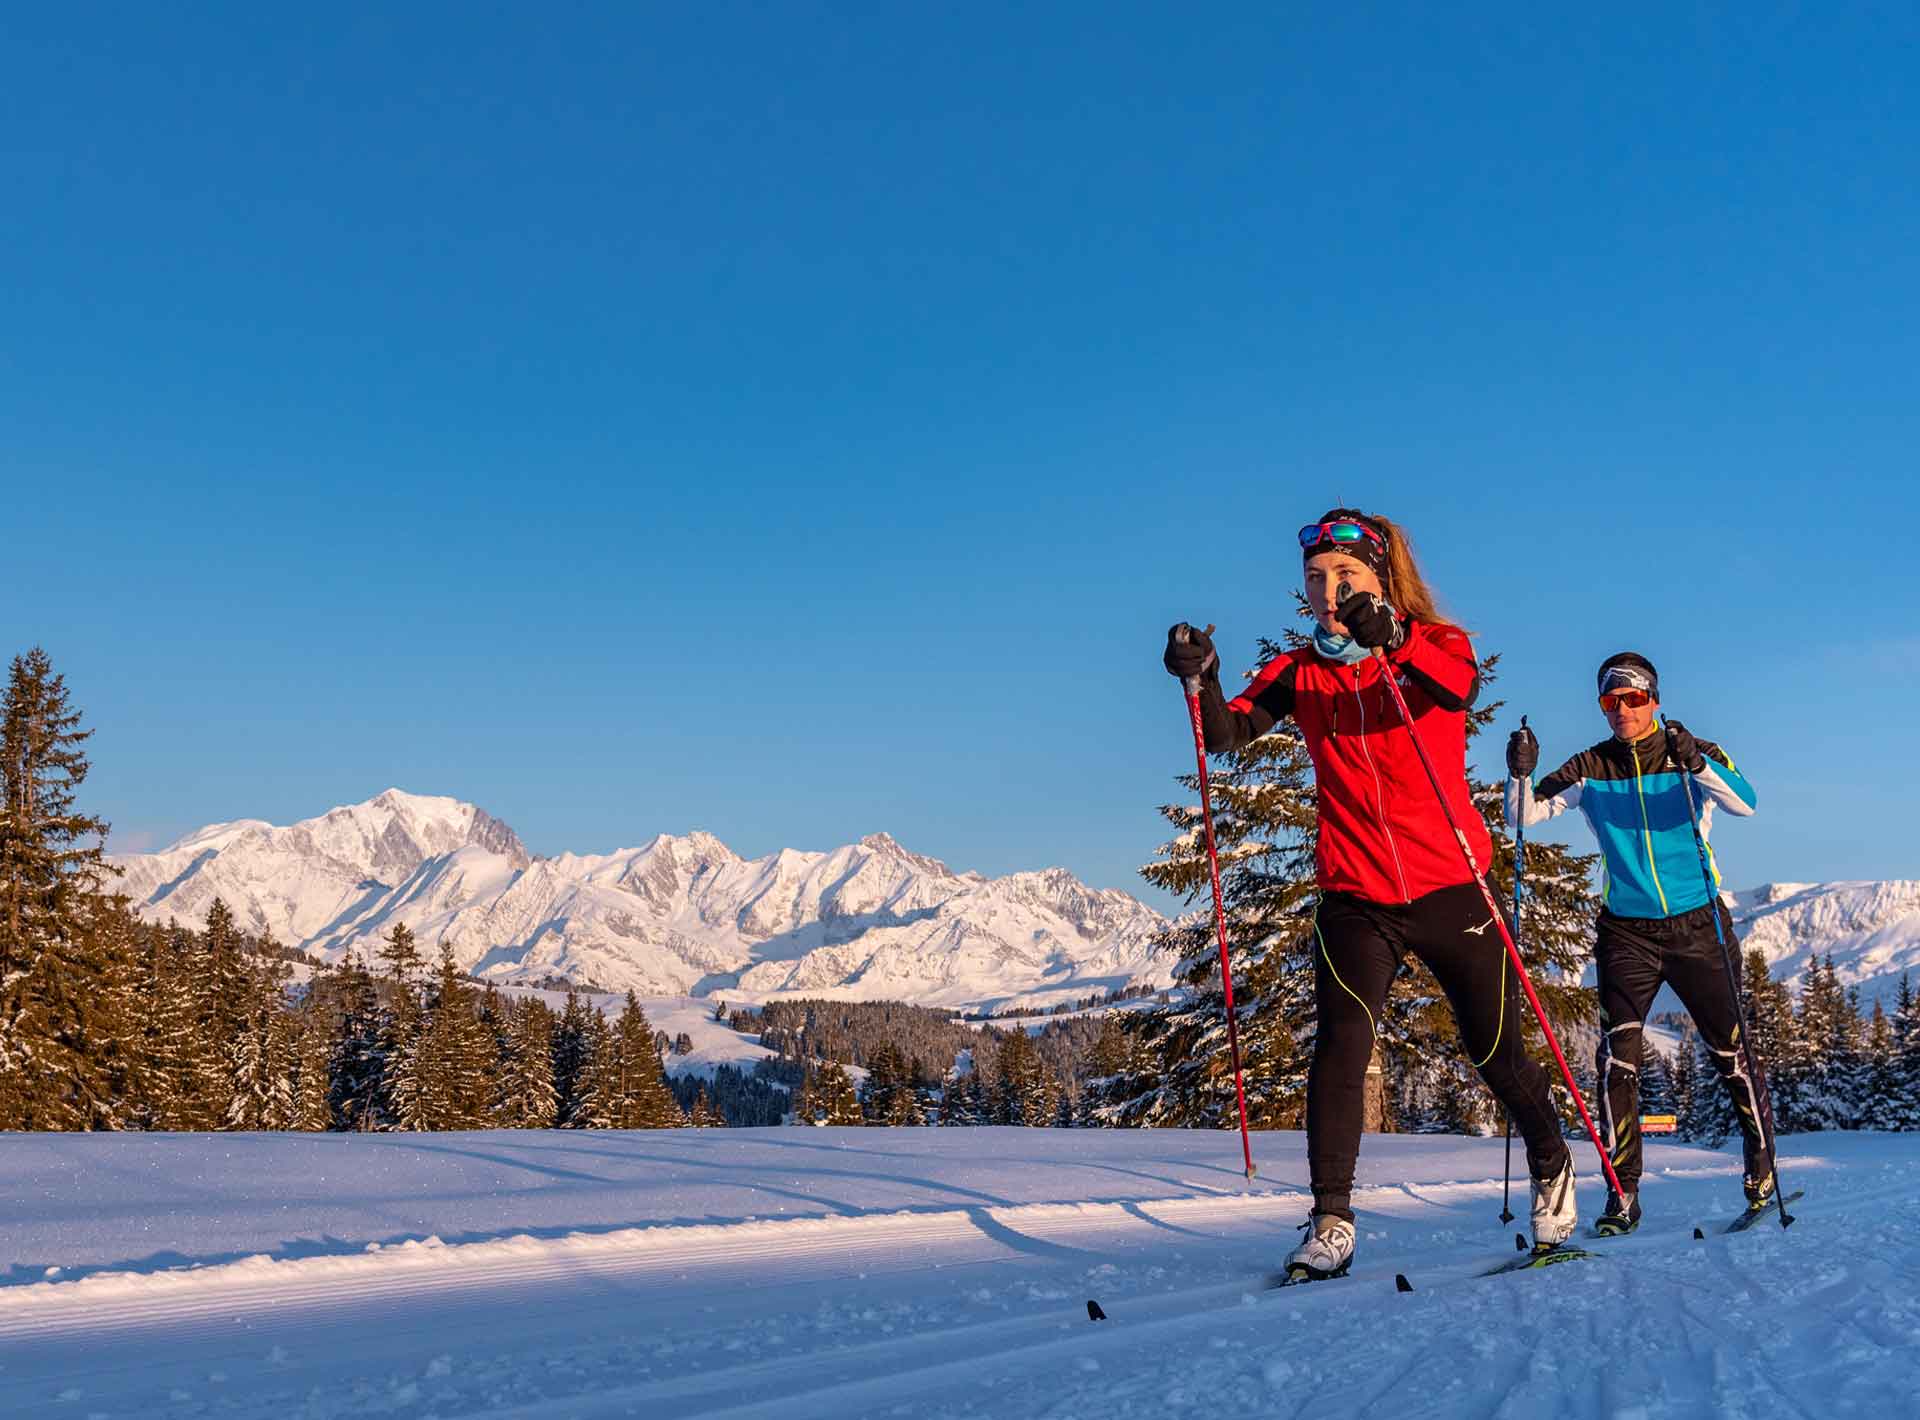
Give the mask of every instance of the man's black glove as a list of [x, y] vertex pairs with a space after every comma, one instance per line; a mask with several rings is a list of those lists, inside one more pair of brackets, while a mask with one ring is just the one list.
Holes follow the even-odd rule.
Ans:
[[1675, 763], [1691, 774], [1698, 774], [1706, 768], [1705, 757], [1692, 733], [1681, 722], [1669, 720], [1665, 723], [1669, 752]]
[[1217, 664], [1217, 657], [1210, 637], [1207, 632], [1183, 622], [1170, 627], [1163, 663], [1169, 673], [1184, 680], [1203, 675]]
[[1390, 604], [1374, 593], [1355, 593], [1343, 599], [1335, 610], [1335, 618], [1346, 626], [1348, 634], [1358, 644], [1369, 649], [1381, 648], [1391, 652], [1405, 641], [1406, 631]]
[[1517, 779], [1528, 779], [1537, 768], [1539, 760], [1539, 747], [1537, 739], [1529, 728], [1524, 727], [1510, 734], [1506, 751], [1506, 761], [1510, 776]]

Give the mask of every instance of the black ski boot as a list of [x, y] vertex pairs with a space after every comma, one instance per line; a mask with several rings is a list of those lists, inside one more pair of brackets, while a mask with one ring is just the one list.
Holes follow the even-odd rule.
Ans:
[[1621, 1236], [1636, 1230], [1643, 1214], [1636, 1190], [1619, 1193], [1609, 1190], [1605, 1208], [1594, 1224], [1594, 1235], [1601, 1237]]

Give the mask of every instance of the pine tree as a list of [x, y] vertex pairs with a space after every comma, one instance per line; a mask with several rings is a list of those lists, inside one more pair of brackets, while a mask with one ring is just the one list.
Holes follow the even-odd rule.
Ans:
[[553, 1022], [552, 1013], [538, 997], [527, 996], [516, 1000], [506, 1012], [505, 1027], [500, 1036], [494, 1116], [497, 1125], [512, 1128], [554, 1128], [561, 1110], [553, 1073]]
[[89, 920], [108, 870], [102, 859], [107, 823], [76, 808], [77, 791], [90, 769], [82, 747], [90, 736], [44, 650], [37, 647], [13, 660], [6, 692], [0, 699], [0, 1129], [63, 1129], [109, 1127], [115, 1120], [115, 1104], [98, 1055], [109, 965], [90, 949]]
[[590, 1086], [591, 1045], [589, 1019], [597, 1014], [582, 1002], [577, 993], [569, 991], [562, 1013], [552, 1032], [552, 1074], [556, 1098], [555, 1119], [558, 1127], [572, 1127], [582, 1095]]
[[1903, 1131], [1920, 1130], [1920, 998], [1912, 989], [1907, 975], [1903, 973], [1891, 1026], [1891, 1056], [1892, 1096], [1886, 1111], [1890, 1128]]
[[1676, 1132], [1682, 1139], [1693, 1140], [1698, 1137], [1694, 1132], [1699, 1095], [1702, 1090], [1717, 1088], [1710, 1079], [1703, 1082], [1696, 1069], [1696, 1034], [1690, 1022], [1682, 1032], [1678, 1045], [1670, 1063], [1670, 1077], [1673, 1102], [1672, 1111], [1676, 1116]]
[[1643, 1031], [1639, 1083], [1639, 1107], [1643, 1115], [1679, 1114], [1672, 1069], [1666, 1057], [1658, 1047], [1645, 1037]]
[[293, 1044], [284, 988], [291, 971], [285, 963], [269, 957], [246, 963], [236, 960], [236, 989], [239, 999], [228, 1056], [229, 1070], [225, 1088], [228, 1100], [223, 1128], [253, 1131], [289, 1129], [293, 1115]]
[[453, 1130], [483, 1127], [492, 1094], [493, 1043], [476, 1016], [472, 991], [462, 979], [449, 943], [442, 942], [438, 966], [419, 1033], [416, 1069], [419, 1090], [418, 1123], [401, 1126], [438, 1130]]
[[658, 1041], [633, 991], [629, 991], [615, 1029], [616, 1097], [612, 1107], [614, 1127], [629, 1129], [674, 1128], [686, 1123], [664, 1075]]
[[294, 1035], [294, 1056], [295, 1076], [289, 1129], [306, 1132], [326, 1131], [332, 1122], [330, 1057], [332, 1041], [329, 1028], [314, 1000], [326, 994], [324, 979], [317, 972], [314, 986], [309, 991], [308, 1005], [297, 1014]]
[[917, 1126], [925, 1123], [925, 1116], [911, 1066], [891, 1042], [884, 1042], [869, 1055], [867, 1062], [868, 1076], [863, 1096], [864, 1117], [871, 1124], [889, 1126]]
[[622, 1103], [621, 1095], [622, 1079], [614, 1035], [600, 1010], [587, 1008], [579, 1024], [579, 1060], [569, 1111], [563, 1122], [564, 1127], [578, 1129], [609, 1129], [617, 1126], [616, 1111]]
[[1032, 1127], [1049, 1127], [1055, 1123], [1060, 1099], [1060, 1085], [1035, 1050], [1031, 1039], [1024, 1030], [1015, 1028], [1000, 1044], [996, 1060], [1000, 1090], [1000, 1113], [994, 1122]]
[[368, 1131], [390, 1127], [385, 1107], [391, 1095], [388, 1078], [392, 1029], [390, 1014], [380, 1003], [376, 983], [363, 958], [356, 953], [349, 956], [339, 972], [337, 986], [341, 1004], [331, 1050], [329, 1100], [335, 1127], [347, 1131]]
[[835, 1126], [860, 1125], [864, 1121], [858, 1097], [852, 1080], [840, 1063], [828, 1061], [814, 1072], [811, 1083], [814, 1115], [811, 1122]]
[[[1746, 950], [1741, 982], [1755, 1055], [1767, 1079], [1778, 1134], [1789, 1134], [1819, 1126], [1804, 1122], [1816, 1116], [1814, 1069], [1800, 1033], [1790, 993], [1784, 984], [1772, 976], [1765, 957], [1757, 947]], [[1708, 1094], [1708, 1076], [1702, 1075], [1696, 1089]]]
[[1876, 999], [1867, 1029], [1865, 1049], [1867, 1074], [1864, 1105], [1859, 1128], [1890, 1131], [1898, 1128], [1898, 1089], [1892, 1020]]
[[[1311, 1010], [1311, 929], [1315, 812], [1310, 759], [1296, 725], [1288, 719], [1246, 747], [1214, 758], [1210, 767], [1214, 833], [1220, 867], [1249, 1117], [1256, 1128], [1298, 1124], [1304, 1108], [1305, 1060], [1298, 1043]], [[1121, 1016], [1129, 1041], [1122, 1071], [1105, 1079], [1090, 1113], [1101, 1121], [1131, 1126], [1236, 1127], [1238, 1117], [1201, 806], [1192, 801], [1161, 806], [1160, 812], [1177, 832], [1141, 875], [1193, 905], [1163, 931], [1155, 944], [1176, 954], [1179, 991], [1160, 1007]], [[1200, 790], [1197, 773], [1177, 780], [1190, 795]], [[1286, 648], [1267, 641], [1262, 652], [1270, 658]], [[1000, 1117], [1014, 1112], [1001, 1100]]]
[[1692, 1077], [1691, 1108], [1683, 1123], [1687, 1137], [1717, 1149], [1738, 1126], [1734, 1104], [1727, 1088], [1721, 1081], [1712, 1053], [1704, 1039], [1696, 1032], [1691, 1035], [1693, 1054], [1690, 1072]]
[[1809, 967], [1796, 1020], [1804, 1079], [1794, 1128], [1836, 1130], [1855, 1128], [1865, 1109], [1866, 1067], [1861, 1048], [1862, 1025], [1857, 1000], [1841, 986], [1831, 954], [1823, 962], [1817, 957]]
[[403, 923], [395, 922], [383, 944], [382, 957], [387, 966], [392, 984], [385, 1042], [385, 1116], [389, 1128], [408, 1131], [433, 1128], [433, 1104], [429, 1097], [429, 1067], [424, 1059], [425, 1011], [420, 997], [422, 961], [412, 931]]

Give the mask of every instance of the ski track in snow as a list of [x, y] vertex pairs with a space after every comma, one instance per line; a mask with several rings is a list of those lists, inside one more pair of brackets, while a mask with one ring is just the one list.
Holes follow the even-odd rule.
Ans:
[[[1584, 1420], [1909, 1414], [1920, 1371], [1920, 1226], [1910, 1212], [1920, 1178], [1920, 1135], [1814, 1135], [1783, 1140], [1782, 1174], [1807, 1192], [1794, 1227], [1691, 1240], [1693, 1226], [1723, 1223], [1739, 1205], [1737, 1152], [1650, 1144], [1646, 1223], [1632, 1237], [1588, 1243], [1601, 1259], [1487, 1280], [1474, 1274], [1511, 1253], [1513, 1228], [1499, 1224], [1501, 1141], [1371, 1136], [1363, 1149], [1357, 1260], [1352, 1278], [1277, 1293], [1263, 1288], [1307, 1212], [1300, 1135], [1259, 1136], [1260, 1180], [1243, 1189], [1231, 1133], [971, 1130], [773, 1130], [658, 1134], [329, 1137], [332, 1184], [311, 1188], [315, 1141], [288, 1136], [0, 1136], [0, 1179], [14, 1208], [0, 1229], [15, 1286], [0, 1286], [0, 1410], [10, 1417], [583, 1417], [905, 1416], [960, 1420], [1255, 1416], [1531, 1417]], [[18, 1281], [41, 1273], [62, 1255], [79, 1280]], [[492, 1143], [455, 1164], [431, 1145]], [[1580, 1199], [1589, 1220], [1601, 1198], [1590, 1177]], [[778, 1196], [798, 1216], [767, 1217], [764, 1200]], [[1090, 1296], [1111, 1319], [1087, 1320]]]

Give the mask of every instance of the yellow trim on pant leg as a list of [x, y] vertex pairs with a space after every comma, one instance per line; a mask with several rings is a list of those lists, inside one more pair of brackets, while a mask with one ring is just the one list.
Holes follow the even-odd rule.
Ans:
[[1499, 1007], [1495, 1038], [1486, 1056], [1472, 1064], [1476, 1070], [1482, 1069], [1497, 1051], [1503, 1032], [1506, 1003], [1505, 988], [1505, 968], [1508, 957], [1503, 948], [1501, 959], [1501, 970], [1500, 987], [1498, 995]]
[[1377, 1025], [1366, 1002], [1348, 987], [1332, 963], [1319, 928], [1316, 909], [1313, 921], [1314, 931], [1321, 955], [1334, 979], [1341, 988], [1361, 1006], [1369, 1021], [1371, 1036], [1377, 1043], [1378, 1037]]

